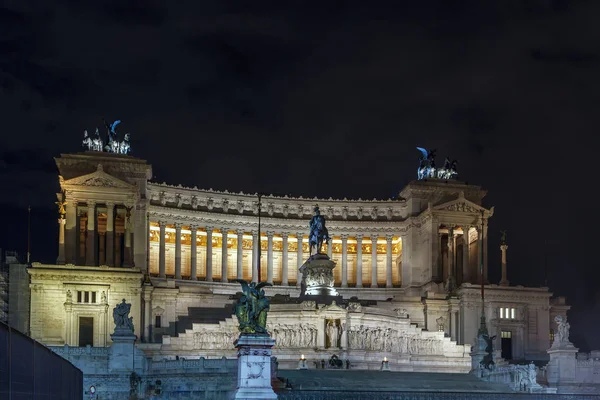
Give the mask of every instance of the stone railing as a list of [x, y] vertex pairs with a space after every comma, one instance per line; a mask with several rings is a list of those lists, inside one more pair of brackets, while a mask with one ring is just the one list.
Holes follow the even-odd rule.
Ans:
[[151, 361], [149, 364], [149, 370], [154, 373], [161, 372], [171, 372], [174, 370], [179, 370], [194, 369], [194, 371], [203, 372], [227, 372], [231, 370], [236, 370], [237, 366], [237, 359], [228, 359], [224, 357], [219, 359], [207, 359], [202, 357], [198, 359], [186, 359], [182, 358], [175, 360], [171, 360]]
[[83, 347], [74, 347], [65, 345], [63, 346], [48, 346], [49, 349], [58, 354], [64, 358], [66, 358], [70, 355], [80, 355], [103, 356], [108, 356], [109, 352], [109, 347], [95, 347], [89, 346]]
[[505, 365], [493, 367], [492, 369], [486, 369], [482, 367], [476, 372], [478, 377], [483, 380], [490, 382], [503, 383], [509, 386], [513, 391], [524, 392], [537, 392], [545, 390], [538, 382], [538, 377], [541, 375], [539, 369], [532, 364], [527, 365]]

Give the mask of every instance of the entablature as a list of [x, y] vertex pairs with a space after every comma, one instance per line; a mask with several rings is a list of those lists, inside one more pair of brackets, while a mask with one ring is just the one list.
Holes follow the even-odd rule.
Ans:
[[[261, 198], [263, 213], [269, 216], [277, 216], [292, 219], [306, 219], [312, 217], [314, 205], [319, 205], [322, 213], [330, 220], [354, 220], [393, 221], [406, 219], [407, 209], [405, 201], [392, 199], [386, 200], [350, 200], [346, 199], [336, 200], [332, 198], [326, 199], [266, 195]], [[256, 194], [232, 193], [225, 191], [203, 190], [195, 188], [186, 188], [180, 185], [176, 186], [164, 184], [148, 183], [148, 196], [152, 204], [170, 208], [212, 211], [226, 214], [253, 215], [258, 215], [258, 200]]]
[[[210, 226], [217, 229], [224, 228], [233, 230], [238, 229], [244, 229], [248, 231], [257, 230], [258, 226], [258, 216], [253, 216], [215, 213], [184, 209], [177, 209], [152, 205], [149, 211], [150, 219], [154, 221], [164, 221], [168, 223], [177, 223], [188, 225]], [[406, 232], [414, 225], [409, 221], [349, 221], [327, 220], [330, 234], [337, 235], [363, 233], [401, 234]], [[301, 220], [262, 216], [261, 221], [261, 231], [269, 231], [293, 233], [307, 231], [307, 220]]]
[[144, 276], [138, 268], [127, 268], [95, 267], [82, 267], [71, 264], [59, 265], [43, 264], [34, 262], [31, 267], [26, 270], [30, 274], [32, 283], [42, 283], [45, 281], [57, 281], [65, 283], [107, 284], [116, 283], [122, 283], [139, 286]]

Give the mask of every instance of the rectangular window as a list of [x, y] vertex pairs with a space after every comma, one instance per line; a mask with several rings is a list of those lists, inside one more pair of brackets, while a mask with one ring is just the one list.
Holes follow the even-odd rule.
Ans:
[[85, 303], [89, 303], [89, 293], [90, 292], [86, 291], [84, 293], [84, 301]]
[[96, 292], [91, 292], [91, 300], [92, 298], [91, 302], [93, 303], [96, 303]]
[[82, 299], [82, 293], [81, 291], [77, 291], [77, 302], [80, 303], [81, 303]]
[[504, 339], [511, 339], [512, 337], [512, 332], [510, 331], [501, 331], [501, 338]]
[[155, 317], [155, 328], [161, 328], [161, 316], [157, 315]]
[[500, 308], [500, 318], [503, 319], [515, 319], [515, 308], [510, 308], [506, 307], [504, 308]]

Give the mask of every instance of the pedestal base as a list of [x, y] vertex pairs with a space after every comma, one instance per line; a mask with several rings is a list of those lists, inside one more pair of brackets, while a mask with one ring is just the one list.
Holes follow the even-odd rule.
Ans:
[[234, 399], [277, 399], [277, 396], [273, 390], [271, 384], [271, 348], [275, 345], [275, 340], [271, 339], [269, 335], [251, 334], [241, 334], [234, 344], [238, 351], [238, 367], [237, 388]]
[[333, 269], [335, 268], [335, 262], [331, 261], [327, 255], [318, 253], [313, 255], [300, 267], [299, 272], [302, 273], [302, 284], [303, 289], [301, 295], [332, 296], [337, 296], [338, 294], [334, 287]]
[[109, 369], [113, 371], [134, 371], [134, 344], [137, 337], [129, 331], [117, 332], [116, 330], [115, 333], [111, 335], [112, 343], [109, 353]]

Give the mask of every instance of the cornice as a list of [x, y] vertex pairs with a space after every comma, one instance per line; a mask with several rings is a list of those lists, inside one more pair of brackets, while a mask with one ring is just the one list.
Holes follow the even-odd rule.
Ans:
[[27, 271], [31, 276], [32, 282], [47, 280], [59, 281], [80, 282], [98, 281], [103, 282], [127, 282], [139, 284], [143, 279], [143, 275], [139, 269], [130, 269], [103, 267], [80, 267], [69, 264], [67, 265], [52, 265], [36, 263], [32, 263], [32, 267], [28, 268]]

